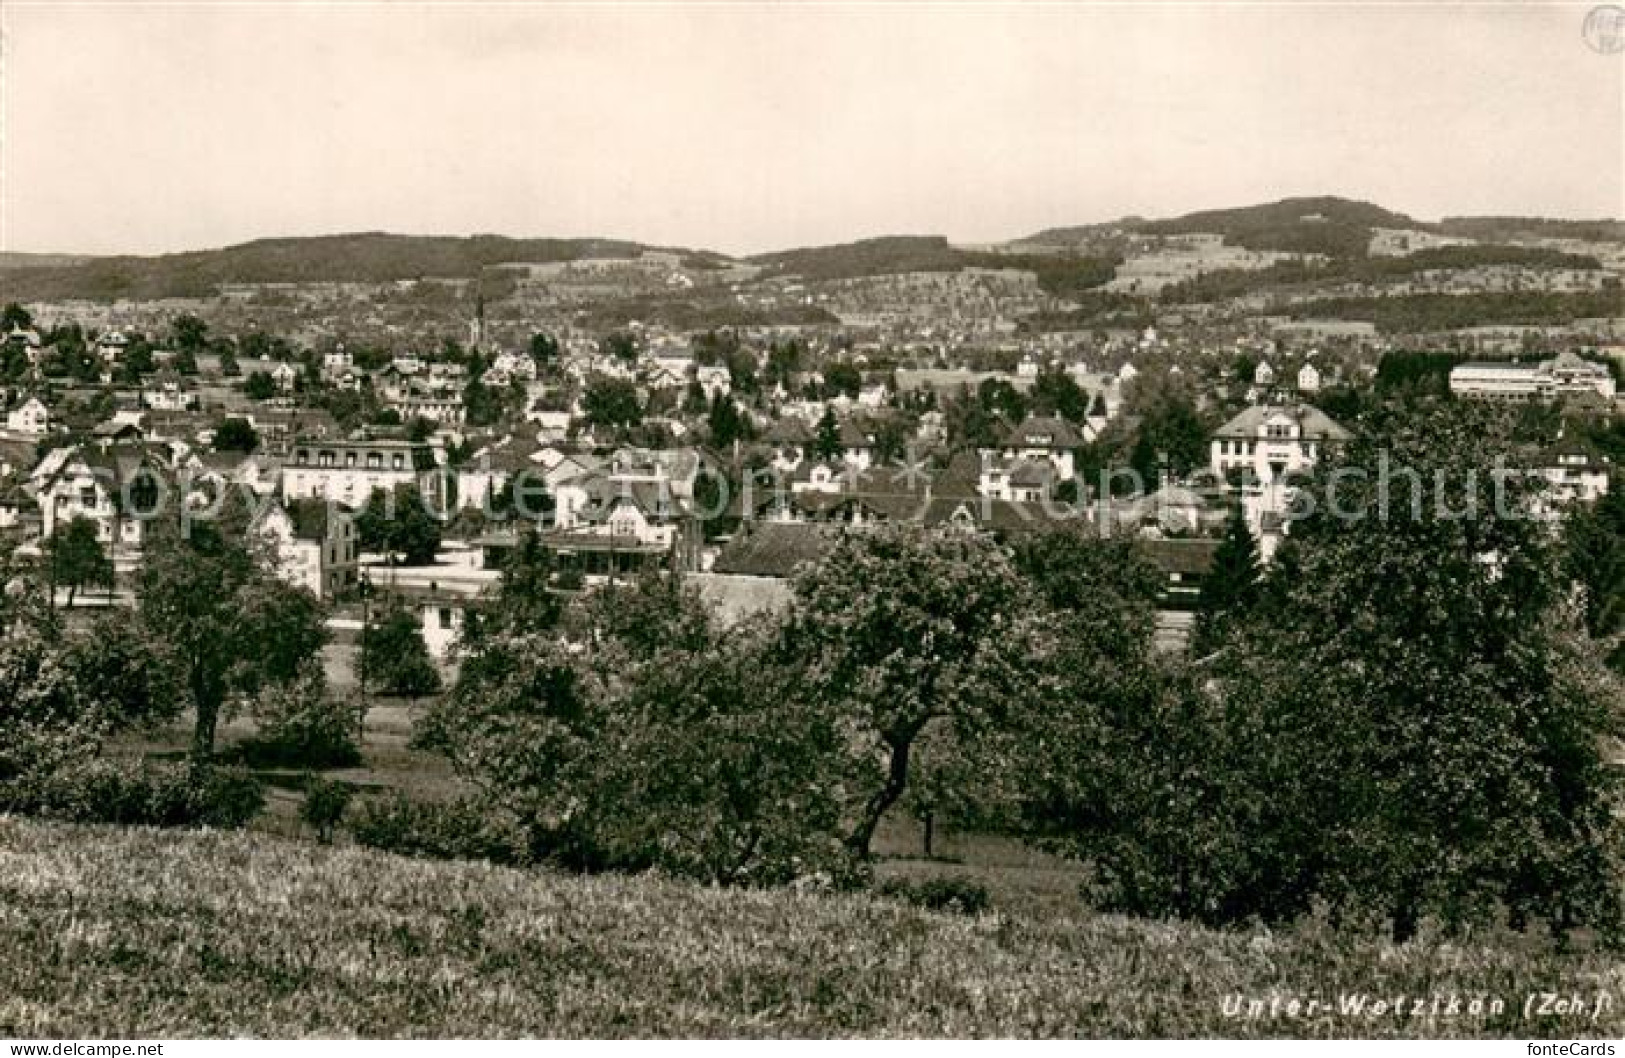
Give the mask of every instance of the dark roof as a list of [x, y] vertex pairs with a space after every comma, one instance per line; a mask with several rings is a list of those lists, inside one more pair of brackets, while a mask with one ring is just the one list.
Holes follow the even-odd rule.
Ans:
[[766, 577], [789, 578], [800, 563], [818, 560], [834, 547], [838, 535], [825, 525], [800, 523], [753, 523], [726, 545], [716, 558], [711, 571], [718, 573]]
[[1005, 435], [1004, 444], [1008, 447], [1065, 449], [1076, 448], [1082, 443], [1073, 427], [1063, 419], [1051, 416], [1029, 416], [1025, 421], [1013, 428]]

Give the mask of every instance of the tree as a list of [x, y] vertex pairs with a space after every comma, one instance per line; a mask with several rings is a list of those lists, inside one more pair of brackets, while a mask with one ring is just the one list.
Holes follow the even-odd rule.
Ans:
[[228, 342], [219, 351], [219, 369], [222, 376], [228, 378], [240, 376], [241, 372], [235, 351]]
[[179, 685], [160, 647], [123, 613], [108, 613], [98, 616], [82, 633], [70, 639], [68, 660], [76, 679], [109, 731], [139, 728], [173, 719], [182, 710], [185, 688]]
[[900, 524], [846, 536], [821, 560], [802, 569], [794, 583], [795, 600], [786, 634], [787, 651], [801, 665], [800, 687], [853, 741], [849, 780], [857, 798], [847, 813], [846, 843], [855, 856], [867, 859], [875, 827], [908, 788], [911, 755], [917, 742], [932, 726], [951, 726], [958, 742], [971, 747], [982, 733], [1003, 723], [1018, 701], [1013, 668], [1021, 663], [1024, 637], [1021, 618], [1030, 611], [1022, 583], [1001, 550], [990, 539]]
[[816, 426], [816, 432], [812, 449], [815, 456], [822, 460], [835, 460], [844, 455], [845, 447], [842, 441], [839, 423], [832, 409], [826, 409]]
[[249, 374], [245, 380], [244, 387], [245, 394], [251, 399], [258, 401], [264, 401], [273, 398], [277, 392], [277, 386], [273, 377], [268, 371], [254, 371]]
[[432, 565], [438, 553], [442, 537], [443, 521], [439, 514], [430, 508], [428, 501], [416, 484], [402, 484], [389, 493], [381, 489], [375, 489], [355, 521], [360, 548], [385, 554], [392, 566], [399, 559], [404, 565]]
[[1044, 371], [1035, 380], [1032, 392], [1032, 409], [1034, 413], [1044, 415], [1055, 414], [1075, 424], [1082, 424], [1087, 417], [1090, 404], [1089, 396], [1070, 375], [1059, 371]]
[[49, 775], [66, 765], [94, 757], [105, 732], [105, 724], [78, 680], [64, 651], [61, 621], [44, 595], [19, 578], [7, 583], [0, 598], [0, 804], [4, 801], [4, 785], [27, 777]]
[[1146, 415], [1141, 425], [1129, 462], [1149, 490], [1157, 487], [1163, 467], [1178, 477], [1188, 476], [1194, 469], [1208, 464], [1209, 431], [1192, 405], [1182, 397], [1156, 403]]
[[308, 590], [291, 586], [271, 573], [268, 557], [258, 554], [245, 535], [246, 517], [234, 492], [227, 494], [222, 518], [184, 521], [177, 516], [149, 521], [138, 594], [137, 619], [146, 636], [159, 646], [185, 690], [195, 718], [192, 754], [194, 764], [204, 766], [212, 759], [219, 717], [233, 695], [252, 696], [266, 685], [291, 681], [305, 660], [315, 655], [328, 638], [322, 606]]
[[553, 365], [559, 354], [559, 344], [556, 339], [546, 333], [538, 332], [532, 335], [528, 345], [529, 354], [538, 368], [544, 370]]
[[370, 684], [385, 694], [415, 698], [436, 693], [441, 689], [440, 675], [429, 654], [418, 619], [412, 611], [402, 606], [386, 606], [381, 615], [372, 616], [362, 631], [358, 662], [358, 677], [364, 689]]
[[582, 398], [583, 409], [589, 422], [596, 426], [608, 427], [637, 425], [642, 419], [642, 409], [636, 385], [627, 380], [610, 378], [598, 378], [588, 384]]
[[770, 620], [723, 636], [697, 593], [673, 577], [652, 576], [577, 598], [557, 631], [497, 630], [468, 653], [452, 693], [431, 708], [415, 735], [417, 743], [448, 753], [456, 769], [482, 791], [488, 810], [516, 820], [527, 833], [532, 854], [564, 865], [589, 869], [658, 867], [717, 885], [771, 884], [822, 873], [830, 881], [845, 881], [852, 873], [839, 833], [839, 737], [821, 713], [803, 708], [793, 692], [795, 671], [778, 662], [776, 629]]
[[830, 397], [843, 395], [850, 399], [856, 399], [862, 387], [862, 375], [856, 366], [846, 361], [838, 361], [826, 366], [823, 371], [825, 395]]
[[365, 708], [356, 701], [332, 698], [328, 691], [321, 659], [314, 657], [302, 661], [292, 679], [262, 687], [250, 705], [259, 732], [247, 748], [249, 756], [262, 765], [319, 768], [355, 766], [362, 759], [355, 738], [362, 725]]
[[1214, 553], [1213, 564], [1202, 584], [1192, 640], [1192, 651], [1199, 655], [1210, 653], [1219, 643], [1223, 625], [1238, 619], [1257, 601], [1261, 576], [1258, 551], [1254, 537], [1239, 508], [1229, 518], [1223, 540]]
[[1610, 663], [1616, 671], [1625, 674], [1625, 643], [1617, 642], [1625, 628], [1625, 481], [1614, 480], [1606, 494], [1593, 505], [1568, 512], [1564, 528], [1564, 557], [1566, 574], [1584, 590], [1584, 617], [1587, 631], [1610, 651]]
[[67, 605], [72, 607], [77, 591], [83, 587], [104, 587], [110, 591], [114, 583], [114, 571], [112, 562], [100, 540], [96, 523], [82, 516], [73, 519], [49, 538], [47, 545], [52, 586], [66, 586], [68, 590]]
[[31, 313], [27, 308], [16, 302], [9, 302], [0, 311], [0, 333], [8, 333], [14, 329], [29, 330], [33, 325], [33, 318]]
[[177, 350], [194, 355], [206, 348], [208, 326], [203, 320], [193, 314], [183, 314], [176, 317], [171, 324], [172, 336]]
[[[1226, 635], [1226, 648], [1196, 673], [1153, 673], [1126, 684], [1079, 738], [1033, 741], [1102, 749], [1079, 765], [1036, 768], [1039, 806], [1065, 849], [1094, 863], [1106, 907], [1140, 913], [1188, 915], [1215, 923], [1290, 921], [1319, 901], [1344, 923], [1386, 922], [1397, 940], [1409, 938], [1427, 915], [1449, 931], [1506, 911], [1516, 923], [1539, 917], [1559, 931], [1586, 924], [1610, 935], [1620, 924], [1620, 777], [1603, 758], [1603, 737], [1619, 728], [1620, 685], [1602, 665], [1554, 571], [1551, 536], [1541, 521], [1521, 515], [1529, 499], [1525, 476], [1500, 470], [1512, 422], [1505, 412], [1456, 404], [1423, 416], [1405, 408], [1377, 423], [1308, 486], [1301, 517], [1264, 583], [1261, 602]], [[1386, 476], [1384, 464], [1416, 473]]]
[[248, 420], [238, 417], [231, 417], [223, 420], [215, 429], [213, 444], [216, 451], [250, 453], [257, 449], [259, 442], [258, 434]]
[[733, 401], [728, 395], [719, 393], [711, 404], [708, 420], [708, 424], [712, 444], [720, 448], [731, 447], [736, 441], [748, 439], [750, 431], [748, 422], [740, 413]]
[[600, 349], [606, 355], [613, 357], [626, 363], [632, 363], [637, 360], [638, 354], [636, 341], [632, 335], [620, 332], [616, 332], [605, 336], [600, 343]]

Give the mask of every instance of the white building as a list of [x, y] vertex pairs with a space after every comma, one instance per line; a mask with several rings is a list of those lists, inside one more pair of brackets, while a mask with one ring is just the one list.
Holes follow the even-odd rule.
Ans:
[[51, 417], [49, 409], [38, 397], [31, 397], [23, 403], [7, 413], [6, 422], [7, 429], [20, 433], [38, 437], [49, 433], [51, 426]]
[[304, 498], [324, 499], [354, 508], [364, 505], [375, 490], [391, 492], [399, 485], [417, 484], [427, 498], [437, 500], [440, 493], [435, 461], [430, 446], [399, 440], [355, 441], [300, 439], [294, 445], [283, 468], [282, 498], [285, 503]]
[[1539, 401], [1576, 397], [1599, 397], [1612, 402], [1616, 393], [1616, 386], [1612, 375], [1606, 365], [1585, 360], [1569, 351], [1552, 359], [1535, 363], [1505, 362], [1475, 362], [1460, 364], [1451, 370], [1449, 382], [1452, 393], [1470, 398], [1517, 401]]
[[1234, 471], [1248, 470], [1260, 484], [1271, 485], [1288, 476], [1310, 470], [1328, 449], [1352, 438], [1350, 432], [1318, 409], [1306, 404], [1258, 405], [1246, 409], [1215, 432], [1211, 444], [1211, 470], [1220, 477], [1228, 476]]
[[330, 599], [357, 584], [358, 542], [353, 518], [336, 506], [325, 501], [305, 499], [287, 506], [272, 505], [261, 517], [255, 529], [275, 552], [277, 574], [290, 583], [307, 589], [319, 598]]

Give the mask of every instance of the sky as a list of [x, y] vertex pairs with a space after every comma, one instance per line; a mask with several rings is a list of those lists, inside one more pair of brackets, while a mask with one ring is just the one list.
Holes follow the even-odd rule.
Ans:
[[1010, 239], [1051, 227], [1331, 193], [1363, 199], [1422, 218], [1487, 213], [1625, 217], [1625, 56], [1594, 52], [1581, 36], [1588, 5], [1342, 4], [951, 4], [57, 3], [0, 0], [0, 250], [151, 254], [226, 245], [262, 237], [355, 231], [609, 237], [743, 254], [889, 234], [943, 234], [967, 244]]

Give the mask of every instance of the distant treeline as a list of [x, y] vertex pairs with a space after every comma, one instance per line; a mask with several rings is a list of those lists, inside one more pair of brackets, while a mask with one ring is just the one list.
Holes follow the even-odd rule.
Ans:
[[592, 257], [638, 257], [646, 248], [637, 243], [598, 239], [512, 239], [498, 236], [448, 237], [363, 233], [331, 236], [261, 240], [227, 248], [151, 257], [126, 256], [98, 258], [67, 267], [23, 268], [6, 274], [7, 299], [25, 301], [79, 298], [102, 300], [215, 296], [221, 284], [345, 282], [378, 283], [421, 278], [476, 278], [485, 268], [506, 263], [553, 263]]
[[1570, 220], [1524, 217], [1446, 217], [1434, 229], [1444, 234], [1488, 241], [1499, 241], [1517, 237], [1555, 238], [1605, 242], [1612, 241], [1625, 241], [1625, 221], [1605, 219], [1593, 220]]
[[1541, 248], [1500, 245], [1434, 247], [1404, 256], [1332, 259], [1324, 262], [1296, 260], [1282, 261], [1262, 269], [1221, 269], [1170, 285], [1161, 292], [1162, 300], [1173, 303], [1212, 302], [1289, 286], [1317, 283], [1354, 282], [1381, 283], [1403, 279], [1423, 272], [1506, 265], [1545, 269], [1598, 270], [1601, 266], [1597, 258]]
[[1042, 289], [1055, 296], [1070, 298], [1102, 286], [1114, 278], [1120, 258], [1066, 254], [1012, 254], [965, 250], [951, 246], [944, 236], [901, 236], [872, 239], [842, 245], [792, 250], [759, 256], [751, 260], [780, 275], [797, 275], [810, 283], [920, 272], [956, 272], [972, 268], [1024, 270], [1034, 273]]
[[1161, 235], [1222, 233], [1226, 243], [1255, 250], [1321, 254], [1332, 258], [1364, 258], [1374, 228], [1411, 229], [1421, 227], [1413, 219], [1368, 203], [1330, 197], [1290, 199], [1263, 205], [1198, 212], [1174, 219], [1141, 223], [1137, 229], [1146, 234]]
[[1386, 297], [1332, 298], [1312, 300], [1292, 306], [1289, 313], [1295, 318], [1358, 320], [1372, 322], [1382, 333], [1416, 333], [1442, 331], [1476, 326], [1559, 325], [1579, 319], [1619, 316], [1625, 309], [1620, 290], [1609, 290], [1592, 293], [1499, 292], [1458, 295], [1422, 294]]

